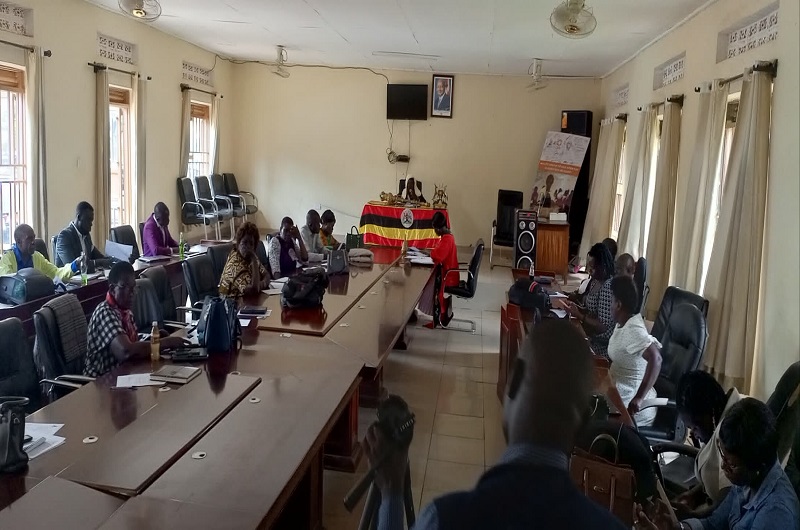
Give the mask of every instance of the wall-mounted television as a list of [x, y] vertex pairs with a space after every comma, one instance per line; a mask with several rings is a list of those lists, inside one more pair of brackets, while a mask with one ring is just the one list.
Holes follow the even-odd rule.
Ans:
[[386, 118], [390, 120], [427, 120], [428, 114], [428, 95], [429, 89], [428, 85], [396, 84], [387, 84], [387, 113]]

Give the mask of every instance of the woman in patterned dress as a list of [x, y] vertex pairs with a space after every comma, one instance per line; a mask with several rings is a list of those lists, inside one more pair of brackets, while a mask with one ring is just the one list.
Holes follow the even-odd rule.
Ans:
[[255, 250], [260, 237], [258, 229], [254, 223], [246, 222], [238, 229], [235, 240], [235, 245], [228, 257], [223, 270], [219, 286], [220, 295], [224, 297], [239, 298], [243, 296], [256, 295], [263, 289], [267, 288], [270, 279], [269, 274], [257, 256]]

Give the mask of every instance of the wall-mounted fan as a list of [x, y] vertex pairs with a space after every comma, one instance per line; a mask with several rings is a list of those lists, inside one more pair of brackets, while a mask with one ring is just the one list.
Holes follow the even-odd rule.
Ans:
[[121, 11], [126, 14], [137, 19], [147, 22], [153, 22], [161, 16], [162, 10], [160, 3], [156, 0], [118, 0], [118, 4]]
[[554, 9], [551, 15], [550, 20], [552, 28], [559, 34], [566, 37], [575, 39], [584, 38], [590, 35], [595, 29], [597, 25], [597, 21], [590, 8], [586, 7], [584, 0], [565, 0]]
[[529, 66], [528, 73], [532, 81], [526, 88], [530, 91], [539, 90], [546, 87], [548, 85], [547, 80], [552, 79], [591, 79], [591, 76], [552, 75], [547, 75], [542, 72], [544, 60], [539, 58], [534, 58], [532, 64]]

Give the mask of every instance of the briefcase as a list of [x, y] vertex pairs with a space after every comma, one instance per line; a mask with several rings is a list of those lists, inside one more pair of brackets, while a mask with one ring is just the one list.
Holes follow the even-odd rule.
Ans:
[[355, 248], [364, 248], [364, 235], [360, 233], [357, 227], [353, 225], [350, 231], [346, 236], [346, 249], [349, 250]]

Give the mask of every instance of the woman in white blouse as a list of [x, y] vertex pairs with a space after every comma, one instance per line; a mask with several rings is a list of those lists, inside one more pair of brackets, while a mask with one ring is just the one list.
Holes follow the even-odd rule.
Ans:
[[611, 361], [610, 372], [623, 401], [638, 425], [652, 425], [657, 410], [654, 406], [641, 411], [642, 401], [658, 397], [653, 386], [658, 377], [662, 361], [660, 352], [661, 344], [647, 332], [642, 316], [635, 311], [638, 304], [638, 294], [633, 279], [627, 276], [617, 276], [611, 280], [612, 301], [611, 311], [615, 324], [608, 346], [608, 355]]

